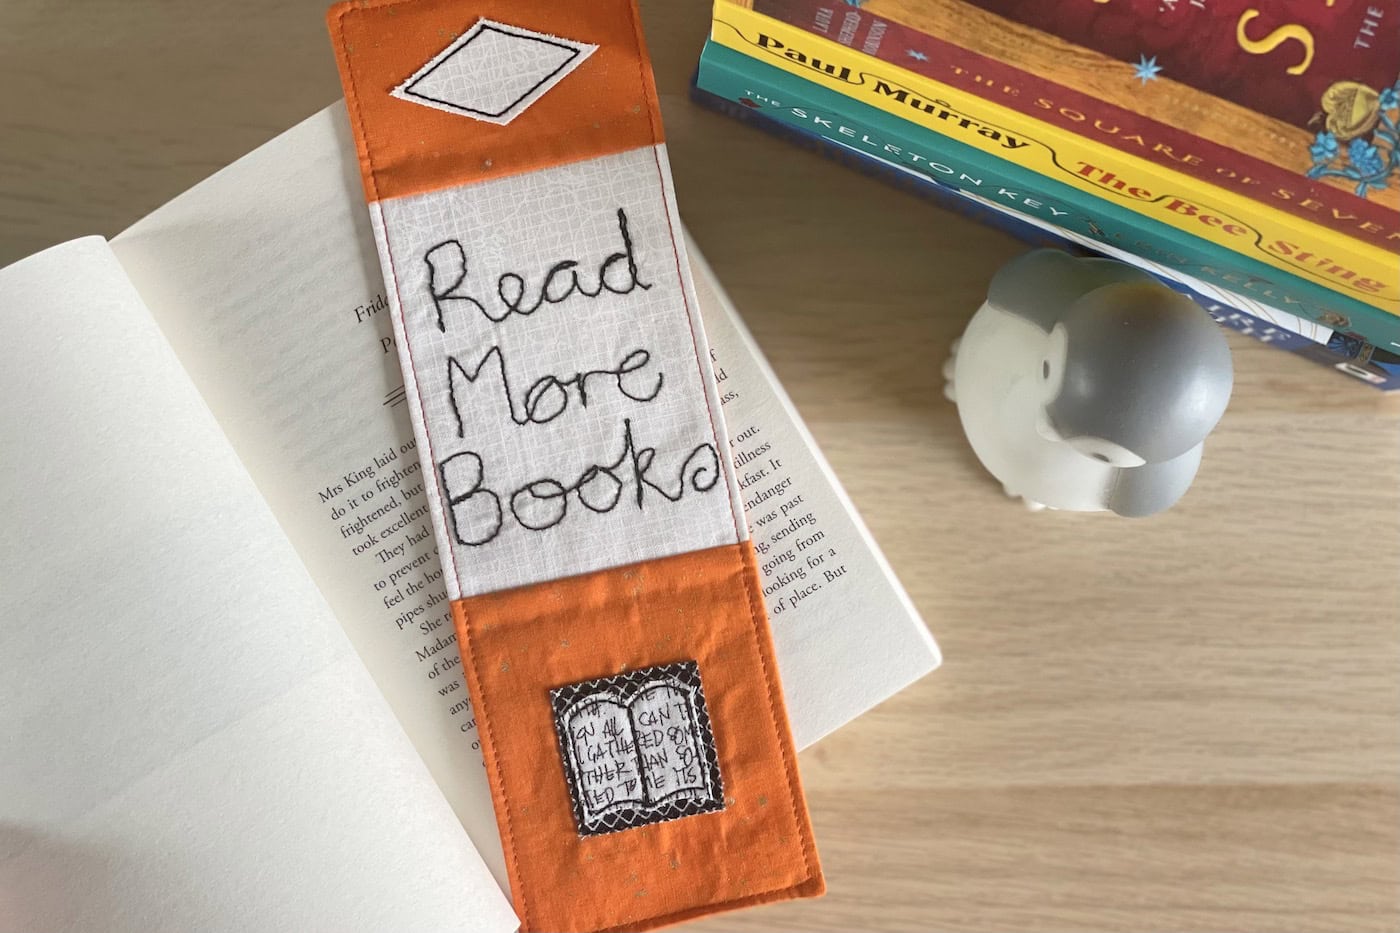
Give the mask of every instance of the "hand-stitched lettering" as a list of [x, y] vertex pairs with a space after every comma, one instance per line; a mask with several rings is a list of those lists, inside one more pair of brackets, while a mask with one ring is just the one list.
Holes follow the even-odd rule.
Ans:
[[[715, 488], [721, 476], [718, 454], [711, 443], [702, 443], [691, 450], [677, 470], [675, 484], [668, 486], [652, 477], [657, 451], [653, 447], [638, 446], [630, 419], [623, 419], [622, 451], [611, 463], [590, 465], [569, 485], [546, 476], [517, 487], [506, 499], [510, 514], [518, 525], [529, 531], [544, 531], [557, 525], [567, 517], [571, 496], [593, 513], [609, 513], [621, 502], [623, 488], [632, 485], [637, 509], [645, 509], [649, 494], [655, 494], [670, 502], [679, 502], [688, 491], [703, 493]], [[442, 460], [439, 469], [455, 539], [464, 546], [481, 546], [494, 540], [503, 528], [502, 496], [486, 484], [486, 468], [479, 454], [467, 450]]]
[[645, 349], [635, 349], [627, 353], [614, 367], [577, 371], [566, 378], [550, 374], [541, 377], [531, 384], [518, 404], [511, 385], [504, 352], [495, 344], [478, 359], [474, 369], [469, 371], [455, 356], [447, 355], [449, 399], [459, 438], [466, 436], [458, 392], [459, 377], [469, 384], [475, 384], [488, 363], [493, 360], [512, 421], [518, 425], [549, 423], [566, 411], [570, 403], [569, 388], [575, 388], [580, 406], [587, 408], [589, 378], [606, 376], [622, 395], [634, 401], [644, 403], [653, 401], [660, 392], [664, 382], [664, 373], [656, 373], [649, 387], [635, 383], [642, 377], [631, 378], [651, 363], [651, 352]]
[[484, 469], [480, 456], [474, 452], [467, 451], [452, 456], [443, 461], [439, 468], [453, 526], [454, 536], [459, 543], [468, 546], [477, 546], [487, 543], [496, 537], [502, 525], [502, 509], [499, 496], [492, 490], [480, 488], [484, 477]]
[[[446, 328], [444, 312], [444, 305], [450, 302], [461, 302], [470, 305], [495, 322], [505, 317], [493, 317], [480, 302], [470, 296], [454, 294], [465, 282], [467, 274], [466, 252], [458, 240], [451, 239], [435, 245], [425, 253], [424, 260], [428, 268], [429, 288], [436, 312], [436, 321], [439, 331], [445, 332]], [[451, 283], [443, 284], [446, 278], [451, 278]], [[447, 306], [456, 308], [455, 304]]]
[[616, 213], [623, 249], [604, 258], [597, 269], [591, 289], [578, 273], [578, 260], [566, 259], [554, 262], [546, 272], [532, 299], [527, 301], [526, 296], [530, 289], [524, 276], [514, 272], [505, 272], [497, 278], [496, 295], [501, 308], [489, 308], [476, 298], [461, 292], [468, 276], [467, 257], [459, 240], [451, 239], [439, 243], [430, 248], [423, 258], [428, 268], [429, 290], [435, 307], [437, 328], [444, 333], [447, 328], [445, 310], [472, 307], [494, 323], [504, 322], [511, 315], [529, 316], [546, 304], [560, 304], [576, 293], [590, 299], [598, 298], [604, 291], [617, 295], [627, 295], [637, 289], [649, 290], [653, 285], [641, 279], [625, 209], [619, 208]]
[[696, 662], [686, 661], [566, 686], [550, 691], [556, 729], [579, 836], [596, 835], [723, 809], [723, 789], [713, 735]]
[[[620, 452], [590, 461], [581, 472], [542, 476], [529, 460], [530, 450], [501, 445], [502, 437], [488, 422], [503, 412], [516, 427], [546, 425], [568, 413], [580, 413], [610, 387], [625, 399], [646, 406], [659, 398], [667, 382], [652, 348], [635, 344], [609, 347], [612, 361], [588, 367], [569, 361], [562, 372], [531, 373], [533, 380], [525, 387], [518, 350], [502, 336], [466, 351], [443, 347], [446, 403], [459, 440], [483, 437], [482, 444], [439, 460], [441, 488], [453, 541], [467, 548], [490, 544], [509, 526], [536, 533], [557, 527], [579, 506], [597, 515], [614, 512], [627, 494], [640, 512], [657, 498], [677, 504], [689, 493], [705, 493], [719, 485], [722, 469], [713, 433], [696, 445], [663, 455], [637, 438], [638, 427], [650, 433], [651, 423], [622, 419]], [[426, 250], [427, 288], [440, 333], [455, 332], [475, 310], [491, 324], [507, 327], [512, 314], [526, 319], [547, 304], [560, 304], [576, 296], [592, 301], [606, 293], [622, 297], [654, 286], [643, 280], [626, 209], [615, 209], [621, 248], [602, 258], [593, 277], [581, 273], [576, 259], [561, 259], [550, 264], [534, 286], [521, 274], [507, 271], [496, 278], [496, 296], [480, 301], [470, 279], [467, 252], [456, 238], [442, 241]], [[496, 383], [506, 406], [487, 406], [478, 388], [491, 392], [487, 384]], [[646, 339], [648, 316], [638, 317], [639, 333], [622, 339]], [[618, 309], [612, 306], [599, 315], [599, 323], [615, 321]], [[604, 437], [593, 427], [579, 436]], [[523, 366], [539, 365], [526, 351]], [[571, 321], [567, 329], [591, 326]], [[553, 350], [568, 348], [561, 341]], [[501, 465], [502, 452], [510, 461]]]

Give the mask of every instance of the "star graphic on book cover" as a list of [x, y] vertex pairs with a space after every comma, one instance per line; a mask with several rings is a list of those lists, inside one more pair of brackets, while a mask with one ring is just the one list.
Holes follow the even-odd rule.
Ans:
[[928, 56], [923, 52], [913, 49], [906, 50], [906, 55], [912, 59], [920, 62], [924, 62], [928, 61]]
[[1140, 80], [1144, 86], [1149, 80], [1155, 80], [1163, 68], [1157, 64], [1155, 55], [1150, 58], [1140, 53], [1139, 61], [1134, 64], [1134, 77]]

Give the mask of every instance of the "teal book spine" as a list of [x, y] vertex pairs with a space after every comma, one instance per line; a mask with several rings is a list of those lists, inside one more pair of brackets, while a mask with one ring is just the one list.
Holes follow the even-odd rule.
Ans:
[[1145, 217], [811, 83], [710, 41], [705, 45], [695, 79], [698, 87], [851, 151], [877, 157], [935, 181], [984, 197], [1009, 209], [1118, 248], [1336, 330], [1360, 337], [1379, 347], [1400, 348], [1400, 318], [1306, 282]]

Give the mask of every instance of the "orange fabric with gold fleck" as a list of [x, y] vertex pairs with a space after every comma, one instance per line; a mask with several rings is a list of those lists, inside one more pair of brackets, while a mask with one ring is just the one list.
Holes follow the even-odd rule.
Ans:
[[[359, 127], [357, 145], [363, 183], [368, 201], [423, 193], [451, 185], [467, 184], [663, 142], [663, 132], [650, 63], [635, 15], [598, 16], [595, 1], [553, 3], [548, 16], [552, 30], [600, 46], [571, 76], [506, 125], [494, 125], [420, 106], [408, 105], [381, 92], [412, 76], [420, 65], [481, 18], [513, 21], [522, 4], [516, 0], [391, 0], [380, 2], [357, 1], [333, 6], [327, 14], [349, 110]], [[631, 2], [606, 1], [626, 15]]]
[[[643, 929], [722, 909], [823, 893], [824, 884], [801, 791], [751, 546], [747, 542], [455, 601], [454, 617], [493, 790], [516, 909], [524, 930]], [[576, 829], [548, 697], [554, 687], [686, 659], [696, 661], [703, 683], [724, 785], [725, 809], [602, 835], [581, 837]]]

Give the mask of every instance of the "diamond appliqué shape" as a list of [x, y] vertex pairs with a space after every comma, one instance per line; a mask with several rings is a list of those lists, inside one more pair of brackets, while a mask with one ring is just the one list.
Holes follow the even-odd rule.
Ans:
[[499, 125], [508, 124], [594, 53], [598, 46], [544, 34], [482, 18], [390, 93], [393, 97]]

